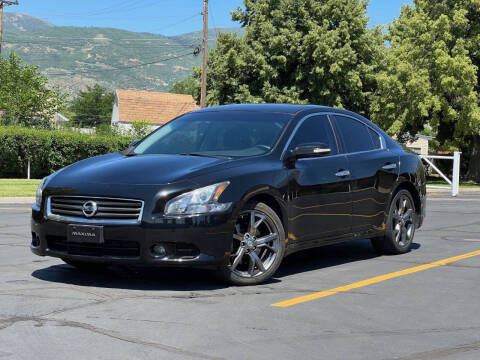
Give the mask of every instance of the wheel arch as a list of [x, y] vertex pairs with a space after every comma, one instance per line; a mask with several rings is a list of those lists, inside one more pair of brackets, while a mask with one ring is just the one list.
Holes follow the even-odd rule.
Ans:
[[241, 206], [238, 207], [238, 212], [240, 212], [244, 205], [248, 202], [252, 201], [256, 201], [264, 203], [272, 209], [276, 213], [280, 220], [284, 228], [285, 234], [288, 234], [288, 218], [285, 204], [278, 190], [274, 189], [270, 187], [259, 187], [248, 192], [242, 197]]
[[420, 194], [417, 188], [409, 181], [405, 180], [397, 184], [396, 188], [395, 189], [392, 193], [389, 203], [389, 207], [391, 203], [391, 202], [397, 193], [401, 190], [407, 190], [411, 195], [413, 199], [415, 208], [415, 212], [418, 216], [421, 215], [421, 199]]

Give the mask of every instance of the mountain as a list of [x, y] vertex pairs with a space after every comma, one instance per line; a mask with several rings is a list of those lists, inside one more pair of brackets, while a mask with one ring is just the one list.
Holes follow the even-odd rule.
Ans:
[[[88, 85], [92, 86], [97, 83], [109, 89], [124, 88], [158, 91], [166, 91], [179, 81], [191, 74], [193, 67], [201, 64], [201, 54], [193, 55], [201, 49], [201, 31], [169, 37], [150, 33], [140, 33], [111, 28], [89, 27], [69, 27], [47, 26], [41, 29], [33, 31], [18, 31], [6, 30], [3, 40], [3, 57], [14, 51], [27, 63], [38, 66], [40, 71], [48, 77], [52, 86], [59, 86], [63, 91], [73, 94], [83, 89]], [[222, 31], [243, 34], [243, 29], [233, 28], [209, 29], [209, 48], [214, 47], [217, 34]], [[27, 23], [22, 26], [27, 29]]]
[[55, 26], [54, 25], [46, 21], [36, 17], [26, 14], [14, 12], [5, 12], [3, 20], [4, 29], [8, 32], [9, 31], [33, 31], [42, 30], [48, 28]]

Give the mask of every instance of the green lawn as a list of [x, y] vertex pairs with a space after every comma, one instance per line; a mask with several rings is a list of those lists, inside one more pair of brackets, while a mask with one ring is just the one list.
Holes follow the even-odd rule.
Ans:
[[[448, 187], [450, 186], [445, 181], [441, 180], [428, 180], [427, 183], [427, 185], [443, 186]], [[473, 188], [480, 189], [480, 184], [470, 183], [460, 183], [460, 188]]]
[[[33, 180], [21, 179], [0, 179], [0, 197], [34, 197], [38, 185], [41, 180], [31, 179]], [[429, 185], [446, 186], [446, 187], [450, 186], [445, 182], [440, 180], [428, 180], [427, 183]], [[461, 183], [459, 188], [475, 188], [480, 189], [480, 184], [468, 183]]]
[[41, 180], [31, 179], [32, 180], [22, 179], [0, 179], [0, 197], [34, 197], [36, 192], [37, 187]]

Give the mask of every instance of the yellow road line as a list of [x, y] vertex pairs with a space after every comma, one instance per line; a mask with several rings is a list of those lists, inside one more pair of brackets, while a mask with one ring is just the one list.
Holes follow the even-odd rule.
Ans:
[[347, 285], [323, 291], [318, 292], [287, 300], [275, 303], [270, 306], [279, 307], [288, 307], [321, 298], [330, 296], [341, 292], [345, 292], [350, 290], [359, 288], [391, 279], [422, 271], [441, 266], [458, 261], [480, 255], [480, 250], [453, 257], [422, 265], [413, 267], [364, 280]]

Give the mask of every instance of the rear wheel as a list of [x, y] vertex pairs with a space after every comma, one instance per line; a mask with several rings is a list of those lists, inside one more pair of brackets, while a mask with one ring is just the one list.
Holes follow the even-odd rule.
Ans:
[[222, 269], [223, 278], [229, 283], [237, 285], [253, 285], [258, 284], [267, 280], [275, 273], [283, 259], [285, 251], [285, 235], [282, 223], [276, 213], [270, 207], [263, 203], [257, 202], [249, 202], [245, 207], [238, 217], [236, 221], [233, 234], [232, 247], [228, 265]]
[[104, 269], [109, 266], [108, 265], [99, 263], [94, 263], [81, 261], [66, 259], [62, 259], [64, 262], [80, 270], [87, 271], [99, 271]]
[[394, 197], [391, 203], [387, 220], [385, 235], [382, 237], [373, 238], [371, 241], [374, 248], [379, 252], [383, 254], [402, 254], [407, 252], [410, 250], [413, 240], [415, 232], [415, 219], [416, 213], [413, 199], [409, 191], [401, 189]]

